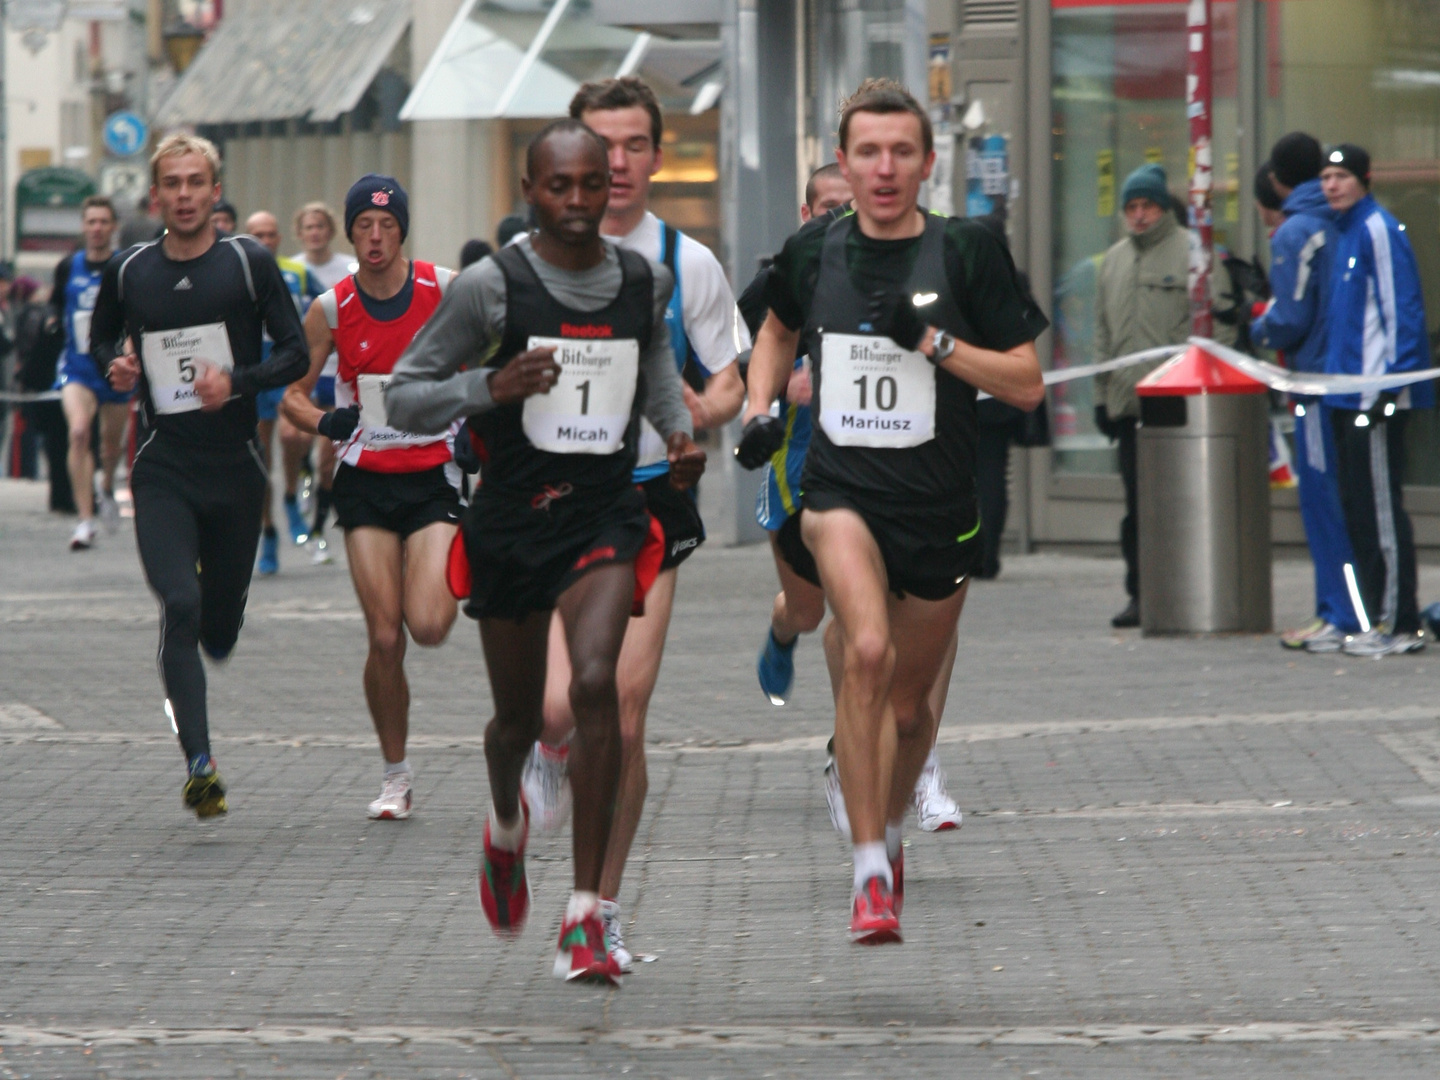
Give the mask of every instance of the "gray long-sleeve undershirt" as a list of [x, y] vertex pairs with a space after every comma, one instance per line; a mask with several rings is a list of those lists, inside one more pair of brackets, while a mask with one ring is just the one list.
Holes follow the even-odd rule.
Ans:
[[[396, 364], [385, 397], [388, 422], [399, 429], [424, 434], [443, 432], [452, 421], [496, 407], [486, 380], [496, 369], [483, 366], [498, 346], [505, 331], [506, 279], [498, 264], [489, 256], [459, 274], [451, 283], [439, 307]], [[650, 262], [654, 283], [654, 332], [640, 360], [644, 393], [641, 412], [665, 438], [677, 432], [694, 435], [664, 317], [673, 287], [673, 277], [665, 266]], [[594, 268], [577, 272], [560, 269], [539, 258], [527, 237], [517, 244], [554, 300], [578, 311], [593, 312], [610, 304], [620, 292], [623, 276], [616, 248], [606, 240], [604, 260]]]

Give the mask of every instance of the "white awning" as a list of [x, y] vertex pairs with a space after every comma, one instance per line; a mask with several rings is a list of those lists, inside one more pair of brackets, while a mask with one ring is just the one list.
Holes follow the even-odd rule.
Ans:
[[[637, 72], [651, 81], [666, 107], [688, 107], [701, 92], [704, 78], [691, 87], [687, 81], [691, 75], [713, 77], [719, 54], [718, 42], [686, 40], [672, 42], [654, 38], [651, 34], [595, 22], [588, 4], [557, 0], [547, 9], [537, 0], [465, 0], [400, 112], [401, 120], [434, 120], [559, 117], [566, 114], [570, 100], [583, 82]], [[664, 59], [654, 69], [644, 61]], [[713, 105], [714, 89], [704, 92]]]

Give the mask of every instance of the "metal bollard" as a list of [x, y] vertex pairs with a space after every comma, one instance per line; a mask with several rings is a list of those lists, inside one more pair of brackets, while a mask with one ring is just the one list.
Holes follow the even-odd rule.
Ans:
[[1269, 419], [1266, 386], [1193, 346], [1184, 353], [1155, 370], [1137, 386], [1141, 412], [1137, 451], [1140, 619], [1143, 634], [1269, 632], [1273, 626], [1268, 456]]

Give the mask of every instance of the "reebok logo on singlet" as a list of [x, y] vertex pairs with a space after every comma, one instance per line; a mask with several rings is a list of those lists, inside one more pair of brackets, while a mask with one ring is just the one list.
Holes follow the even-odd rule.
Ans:
[[561, 322], [560, 329], [560, 336], [574, 338], [613, 338], [615, 329], [609, 324], [577, 325], [566, 322]]

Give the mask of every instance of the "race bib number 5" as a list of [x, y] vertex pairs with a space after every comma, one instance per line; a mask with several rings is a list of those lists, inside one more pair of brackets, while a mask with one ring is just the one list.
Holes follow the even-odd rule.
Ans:
[[141, 353], [150, 391], [158, 414], [169, 414], [200, 410], [201, 402], [194, 384], [202, 366], [207, 364], [228, 372], [233, 370], [234, 363], [225, 323], [213, 323], [179, 329], [147, 332], [142, 335]]
[[612, 454], [622, 449], [637, 386], [639, 354], [638, 342], [634, 339], [594, 340], [530, 337], [528, 349], [553, 347], [562, 374], [547, 394], [535, 394], [525, 399], [521, 421], [526, 438], [538, 449], [556, 453]]
[[821, 361], [820, 423], [834, 445], [877, 448], [907, 448], [933, 440], [936, 399], [936, 374], [934, 366], [919, 352], [905, 350], [888, 338], [826, 332], [822, 338]]

